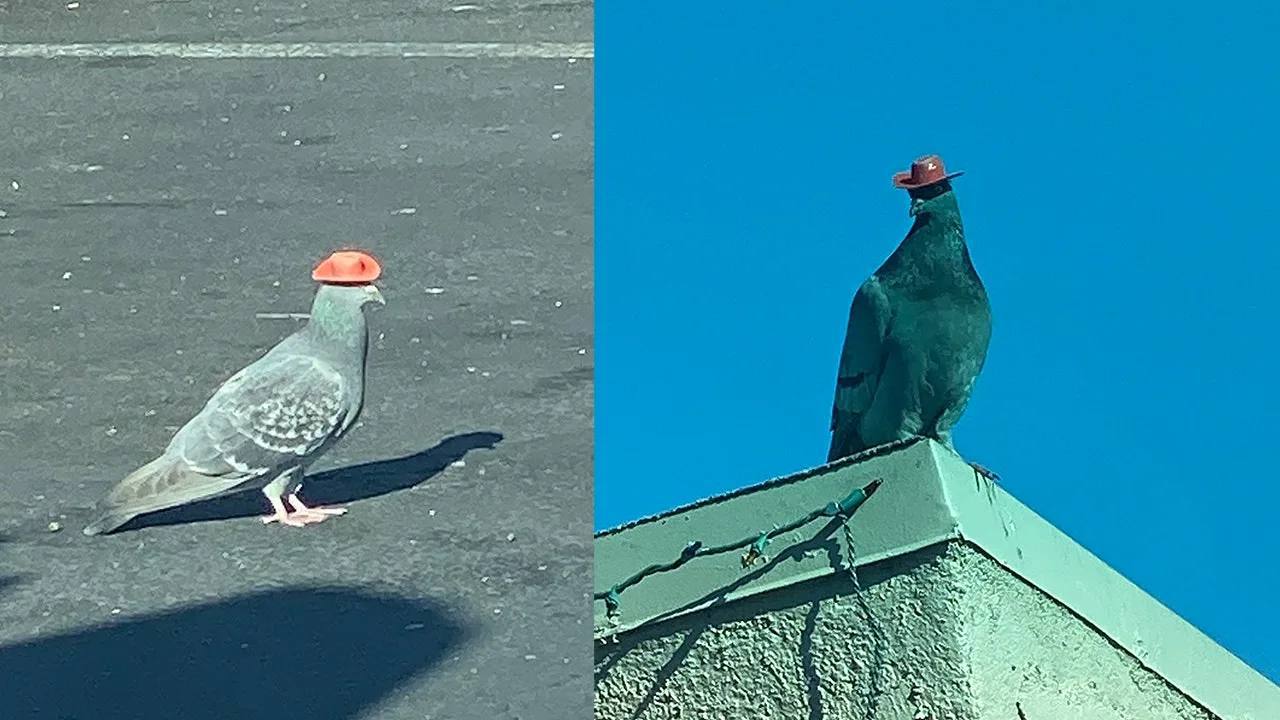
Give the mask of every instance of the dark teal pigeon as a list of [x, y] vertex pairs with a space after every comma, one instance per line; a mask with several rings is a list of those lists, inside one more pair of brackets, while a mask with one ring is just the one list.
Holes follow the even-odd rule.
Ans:
[[114, 531], [136, 516], [249, 489], [261, 489], [274, 512], [262, 521], [299, 527], [344, 513], [344, 508], [307, 507], [298, 496], [306, 467], [348, 431], [359, 416], [363, 402], [368, 330], [363, 308], [368, 302], [385, 303], [379, 289], [371, 283], [381, 272], [375, 260], [364, 253], [345, 251], [332, 254], [316, 268], [312, 276], [320, 281], [307, 324], [226, 381], [199, 412], [177, 432], [162, 455], [127, 476], [98, 504], [99, 517], [82, 530], [88, 536]]
[[[935, 439], [954, 451], [950, 432], [964, 411], [987, 354], [991, 333], [991, 313], [987, 294], [971, 260], [965, 240], [960, 213], [950, 180], [962, 173], [947, 173], [940, 157], [933, 155], [917, 159], [910, 171], [896, 174], [893, 183], [909, 192], [914, 223], [903, 241], [881, 267], [861, 285], [853, 298], [838, 373], [831, 425], [832, 436], [828, 462], [888, 443], [922, 437]], [[991, 472], [975, 465], [976, 470], [992, 478]]]

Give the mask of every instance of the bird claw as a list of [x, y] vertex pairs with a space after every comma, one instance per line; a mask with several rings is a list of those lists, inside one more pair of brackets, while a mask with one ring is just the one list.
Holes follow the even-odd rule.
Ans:
[[304, 510], [298, 511], [307, 514], [313, 514], [325, 516], [339, 516], [347, 513], [348, 509], [344, 507], [309, 507]]
[[264, 516], [260, 518], [263, 524], [269, 524], [274, 522], [293, 527], [302, 527], [308, 524], [304, 519], [297, 517], [297, 513], [290, 514], [278, 513], [268, 516]]
[[285, 508], [284, 502], [277, 497], [271, 500], [276, 513], [260, 518], [265, 525], [275, 522], [292, 527], [303, 527], [310, 524], [320, 523], [331, 517], [345, 514], [348, 509], [339, 507], [330, 508], [326, 507], [307, 507], [295, 494], [289, 496], [287, 500], [293, 511], [291, 512]]
[[347, 512], [347, 508], [343, 507], [310, 507], [304, 504], [295, 492], [287, 498], [287, 501], [294, 511], [294, 515], [300, 514], [310, 518], [314, 518], [313, 522], [319, 522], [328, 517], [342, 515]]
[[331, 517], [345, 513], [346, 508], [309, 508], [304, 511], [293, 512], [283, 516], [277, 515], [266, 516], [261, 518], [264, 524], [269, 524], [273, 522], [279, 522], [283, 525], [294, 527], [303, 527], [307, 525], [319, 523]]
[[995, 472], [979, 464], [970, 462], [970, 464], [976, 475], [986, 479], [993, 483], [998, 483], [1000, 478]]

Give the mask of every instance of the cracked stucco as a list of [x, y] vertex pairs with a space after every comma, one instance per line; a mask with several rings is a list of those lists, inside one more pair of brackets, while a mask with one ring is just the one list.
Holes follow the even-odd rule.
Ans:
[[596, 646], [596, 717], [605, 720], [771, 718], [914, 720], [1019, 720], [1019, 706], [1027, 720], [1199, 720], [1212, 718], [1068, 611], [966, 544], [953, 541], [861, 568], [858, 576], [864, 592], [854, 595], [848, 576], [836, 576], [791, 586], [623, 634], [617, 642]]

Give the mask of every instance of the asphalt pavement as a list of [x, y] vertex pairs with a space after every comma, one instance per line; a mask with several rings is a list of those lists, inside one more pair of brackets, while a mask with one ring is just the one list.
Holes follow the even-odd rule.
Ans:
[[[180, 57], [0, 58], [0, 462], [0, 718], [79, 720], [568, 718], [591, 713], [593, 61], [478, 49], [469, 57], [184, 58]], [[349, 503], [348, 515], [301, 529], [259, 523], [267, 505], [256, 492], [146, 517], [112, 536], [81, 536], [94, 502], [125, 474], [155, 456], [219, 383], [299, 326], [314, 291], [310, 267], [341, 246], [359, 246], [381, 259], [386, 306], [370, 309], [371, 345], [365, 412], [356, 428], [315, 467], [302, 493], [310, 503]], [[75, 7], [0, 0], [0, 56], [15, 43], [342, 42], [591, 43], [590, 3], [303, 2], [246, 4], [83, 0]]]

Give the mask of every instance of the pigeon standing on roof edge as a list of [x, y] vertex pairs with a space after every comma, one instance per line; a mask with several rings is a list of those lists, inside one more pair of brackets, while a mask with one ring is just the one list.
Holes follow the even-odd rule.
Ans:
[[261, 489], [274, 512], [262, 520], [298, 527], [346, 512], [344, 508], [308, 508], [298, 496], [306, 468], [350, 429], [362, 410], [369, 331], [363, 308], [370, 303], [386, 304], [374, 281], [382, 271], [372, 256], [356, 251], [338, 251], [316, 266], [312, 278], [320, 282], [307, 324], [226, 381], [207, 402], [203, 409], [175, 434], [163, 454], [122, 479], [97, 506], [99, 517], [83, 529], [88, 536], [112, 531], [139, 515], [253, 488]]
[[[894, 175], [894, 186], [907, 190], [911, 198], [910, 213], [915, 222], [897, 249], [859, 288], [852, 301], [839, 367], [832, 414], [829, 462], [893, 441], [927, 436], [954, 450], [950, 432], [965, 408], [985, 361], [991, 336], [992, 320], [988, 296], [971, 260], [951, 179], [963, 173], [948, 173], [940, 157], [931, 154], [915, 161], [909, 171]], [[976, 470], [992, 478], [991, 473], [974, 464]]]

